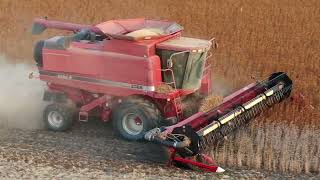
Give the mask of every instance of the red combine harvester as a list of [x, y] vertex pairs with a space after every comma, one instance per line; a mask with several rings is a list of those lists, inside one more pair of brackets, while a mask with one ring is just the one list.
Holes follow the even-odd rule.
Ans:
[[47, 82], [48, 88], [44, 95], [44, 100], [52, 102], [44, 111], [44, 120], [49, 130], [66, 131], [72, 124], [73, 116], [76, 111], [80, 121], [87, 121], [90, 113], [98, 113], [103, 121], [113, 121], [115, 131], [124, 138], [128, 140], [148, 140], [168, 147], [171, 153], [170, 163], [175, 163], [187, 165], [214, 172], [222, 172], [223, 169], [213, 164], [211, 159], [200, 153], [207, 147], [216, 142], [227, 134], [256, 116], [265, 109], [289, 96], [292, 88], [292, 80], [283, 72], [274, 73], [264, 80], [253, 83], [225, 97], [220, 105], [206, 112], [199, 112], [189, 117], [184, 117], [181, 98], [194, 93], [206, 95], [211, 94], [211, 83], [210, 66], [207, 62], [210, 49], [216, 45], [214, 40], [204, 40], [185, 37], [181, 36], [183, 27], [174, 22], [145, 19], [112, 20], [92, 26], [39, 19], [35, 19], [33, 27], [33, 33], [38, 34], [49, 28], [71, 31], [75, 33], [68, 36], [57, 36], [37, 43], [34, 49], [34, 57], [38, 67], [41, 80]]

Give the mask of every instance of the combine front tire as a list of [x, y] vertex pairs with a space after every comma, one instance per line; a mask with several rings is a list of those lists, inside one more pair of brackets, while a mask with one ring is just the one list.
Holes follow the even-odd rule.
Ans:
[[161, 116], [160, 112], [154, 104], [149, 101], [142, 98], [135, 98], [133, 99], [128, 99], [121, 103], [112, 113], [112, 117], [114, 126], [114, 131], [122, 137], [128, 140], [134, 141], [138, 140], [142, 140], [144, 138], [144, 134], [149, 130], [156, 127], [161, 120], [162, 116]]
[[73, 116], [73, 112], [72, 108], [68, 107], [68, 106], [63, 104], [59, 104], [55, 103], [56, 104], [52, 104], [48, 105], [44, 111], [44, 122], [47, 128], [48, 129], [54, 131], [63, 131], [67, 130], [71, 127], [72, 123]]

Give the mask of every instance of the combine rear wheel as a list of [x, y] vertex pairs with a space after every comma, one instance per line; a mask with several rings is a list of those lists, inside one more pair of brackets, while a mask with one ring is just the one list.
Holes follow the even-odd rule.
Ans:
[[146, 132], [151, 129], [157, 127], [162, 118], [161, 114], [157, 107], [151, 102], [147, 100], [142, 97], [132, 97], [125, 100], [120, 104], [116, 108], [112, 113], [112, 117], [114, 126], [114, 131], [122, 137], [128, 140], [132, 140], [134, 141], [143, 139]]
[[67, 130], [71, 127], [73, 118], [74, 110], [68, 106], [67, 105], [54, 103], [55, 104], [52, 104], [48, 105], [44, 111], [44, 122], [47, 128], [48, 129], [54, 131], [63, 131]]

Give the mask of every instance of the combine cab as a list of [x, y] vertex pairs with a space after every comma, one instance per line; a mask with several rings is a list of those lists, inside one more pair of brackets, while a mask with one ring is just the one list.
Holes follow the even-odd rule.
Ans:
[[98, 114], [102, 121], [113, 121], [115, 131], [126, 140], [141, 140], [145, 139], [168, 147], [171, 153], [171, 161], [194, 166], [214, 172], [221, 172], [223, 169], [213, 165], [211, 159], [200, 153], [203, 149], [216, 142], [230, 132], [253, 118], [265, 109], [289, 96], [292, 88], [292, 80], [283, 72], [274, 73], [266, 79], [249, 85], [234, 93], [224, 98], [222, 103], [206, 112], [199, 112], [189, 117], [184, 115], [181, 99], [190, 94], [198, 93], [204, 96], [211, 94], [211, 68], [207, 61], [210, 53], [216, 46], [214, 40], [204, 40], [185, 37], [181, 36], [182, 26], [174, 22], [142, 19], [114, 20], [91, 26], [40, 19], [36, 19], [33, 28], [33, 33], [38, 34], [49, 28], [71, 31], [74, 33], [69, 36], [57, 36], [37, 43], [34, 49], [34, 57], [38, 67], [41, 80], [47, 82], [48, 88], [44, 95], [44, 100], [52, 102], [44, 111], [44, 120], [49, 130], [64, 131], [71, 127], [74, 113], [78, 114], [79, 121], [88, 121], [88, 117], [93, 114]]

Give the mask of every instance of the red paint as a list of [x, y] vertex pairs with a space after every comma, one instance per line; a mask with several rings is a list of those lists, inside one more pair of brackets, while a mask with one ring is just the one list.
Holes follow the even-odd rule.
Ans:
[[142, 124], [142, 120], [138, 117], [137, 116], [134, 120], [135, 124], [137, 125], [141, 125]]
[[101, 112], [101, 120], [104, 122], [106, 122], [110, 120], [111, 111], [112, 110], [108, 108], [104, 108]]
[[174, 159], [174, 161], [180, 162], [184, 164], [190, 164], [198, 167], [211, 172], [216, 172], [218, 168], [218, 166], [213, 165], [209, 165], [197, 162], [192, 160], [179, 157], [175, 156]]
[[176, 151], [174, 148], [169, 148], [170, 156], [168, 163], [168, 166], [171, 166], [174, 161], [184, 164], [188, 164], [196, 166], [206, 171], [212, 172], [216, 172], [218, 168], [218, 166], [214, 165], [214, 161], [208, 156], [204, 154], [198, 154], [204, 158], [204, 162], [198, 162], [190, 159], [184, 158], [177, 156], [176, 155], [177, 152]]
[[35, 24], [39, 24], [47, 28], [52, 28], [64, 30], [73, 31], [78, 31], [82, 29], [89, 29], [94, 32], [100, 34], [102, 34], [101, 30], [98, 28], [94, 26], [89, 25], [85, 25], [72, 23], [63, 22], [59, 21], [55, 21], [38, 18], [37, 17], [34, 21]]

